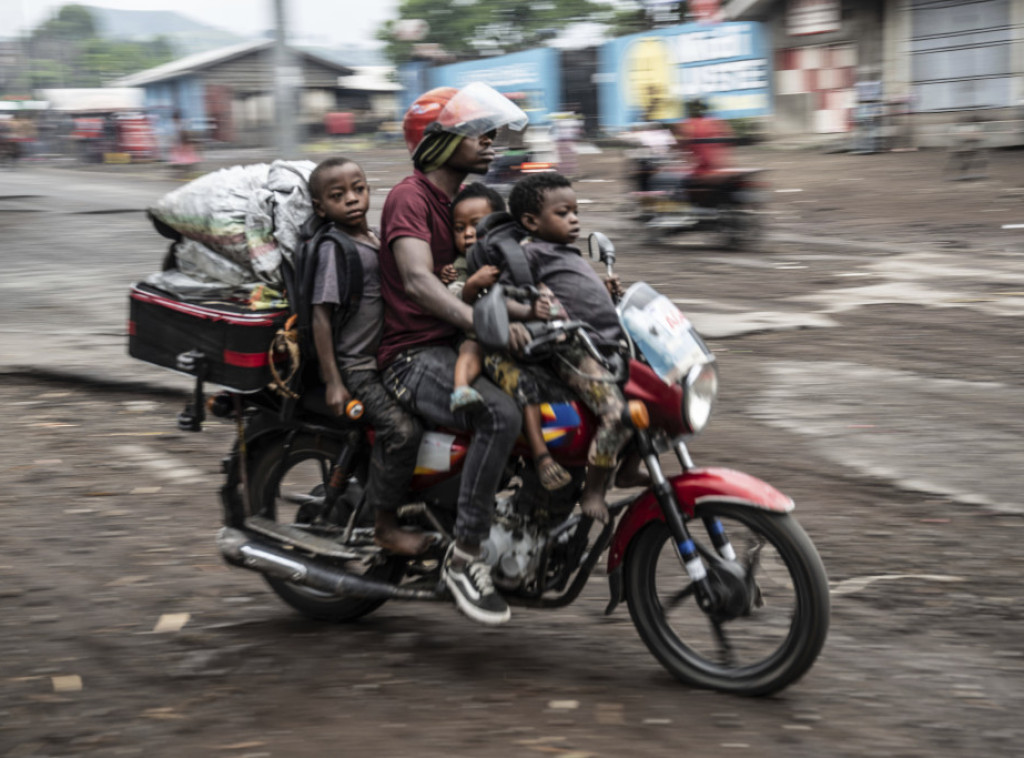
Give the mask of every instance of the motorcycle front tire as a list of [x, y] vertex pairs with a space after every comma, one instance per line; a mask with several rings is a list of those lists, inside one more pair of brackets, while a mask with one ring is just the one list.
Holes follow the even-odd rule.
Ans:
[[[736, 613], [717, 627], [711, 617], [698, 606], [669, 529], [663, 520], [649, 523], [630, 543], [625, 560], [625, 589], [629, 611], [639, 634], [651, 653], [675, 677], [688, 685], [744, 696], [762, 696], [776, 693], [800, 678], [811, 668], [823, 646], [829, 625], [830, 600], [827, 576], [819, 555], [804, 531], [790, 514], [771, 513], [728, 502], [706, 502], [697, 507], [697, 517], [690, 522], [690, 534], [709, 556], [715, 550], [701, 533], [701, 519], [715, 519], [733, 539], [739, 567], [755, 566], [749, 572], [758, 584], [746, 613]], [[722, 637], [733, 649], [724, 656]]]

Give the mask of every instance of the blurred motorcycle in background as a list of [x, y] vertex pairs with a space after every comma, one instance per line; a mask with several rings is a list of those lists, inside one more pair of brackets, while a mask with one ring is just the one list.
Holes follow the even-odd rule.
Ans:
[[[690, 232], [710, 232], [722, 235], [722, 245], [729, 249], [750, 249], [762, 238], [765, 215], [762, 208], [767, 198], [766, 186], [761, 177], [763, 169], [723, 168], [697, 175], [693, 173], [677, 151], [676, 138], [664, 124], [643, 124], [624, 136], [631, 147], [627, 150], [628, 212], [643, 225], [646, 242], [655, 243], [673, 235]], [[730, 136], [705, 140], [730, 144], [737, 141]]]

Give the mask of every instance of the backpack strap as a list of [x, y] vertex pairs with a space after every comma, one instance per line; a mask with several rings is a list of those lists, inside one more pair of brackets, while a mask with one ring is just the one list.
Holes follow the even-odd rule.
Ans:
[[484, 265], [494, 265], [509, 272], [516, 286], [523, 287], [535, 284], [531, 269], [520, 244], [522, 233], [507, 212], [499, 212], [488, 215], [478, 225], [477, 229], [482, 239], [473, 246], [466, 257], [470, 274]]
[[326, 237], [337, 245], [339, 252], [335, 259], [337, 268], [336, 275], [340, 286], [339, 293], [341, 303], [336, 310], [334, 329], [339, 329], [357, 309], [363, 293], [364, 271], [356, 243], [347, 235], [336, 228], [332, 223], [322, 228], [324, 230], [317, 242], [318, 247]]

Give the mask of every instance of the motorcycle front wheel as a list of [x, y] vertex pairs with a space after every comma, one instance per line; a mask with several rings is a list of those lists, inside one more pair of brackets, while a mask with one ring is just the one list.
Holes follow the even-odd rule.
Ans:
[[[350, 509], [357, 505], [344, 495], [340, 510], [328, 524], [317, 523], [311, 516], [322, 502], [333, 464], [341, 452], [342, 442], [331, 439], [300, 434], [288, 447], [277, 442], [256, 455], [251, 466], [250, 501], [253, 512], [268, 519], [300, 527], [317, 536], [331, 538], [340, 535]], [[336, 596], [284, 580], [264, 575], [265, 579], [275, 593], [286, 603], [306, 616], [314, 619], [335, 622], [351, 621], [377, 610], [386, 600]], [[334, 560], [334, 564], [347, 572], [386, 582], [397, 582], [401, 577], [404, 563], [393, 557], [382, 559], [378, 557], [368, 562]], [[358, 487], [358, 483], [351, 482], [350, 488]]]
[[[697, 517], [689, 523], [689, 531], [704, 560], [712, 586], [724, 601], [708, 613], [698, 606], [694, 590], [666, 524], [660, 520], [649, 524], [631, 541], [625, 561], [626, 596], [632, 620], [649, 650], [670, 673], [688, 685], [746, 696], [761, 696], [778, 692], [801, 677], [812, 666], [825, 641], [829, 624], [830, 602], [826, 572], [812, 543], [792, 516], [761, 511], [730, 503], [710, 502], [697, 507]], [[736, 555], [734, 561], [719, 557], [708, 534], [718, 528], [723, 526]]]
[[763, 216], [759, 213], [759, 209], [747, 206], [729, 205], [720, 210], [719, 224], [725, 247], [732, 250], [751, 250], [763, 240], [764, 232]]

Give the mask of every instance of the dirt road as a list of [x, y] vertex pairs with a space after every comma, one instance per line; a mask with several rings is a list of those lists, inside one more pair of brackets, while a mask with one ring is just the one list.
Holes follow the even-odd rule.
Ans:
[[[985, 183], [942, 182], [942, 156], [934, 153], [840, 156], [749, 150], [742, 157], [770, 168], [774, 233], [763, 250], [726, 254], [697, 238], [649, 250], [632, 244], [617, 182], [622, 167], [615, 154], [588, 155], [579, 189], [586, 231], [601, 227], [618, 241], [623, 280], [645, 279], [679, 302], [707, 336], [720, 361], [722, 392], [712, 428], [692, 446], [696, 462], [737, 467], [771, 482], [797, 500], [796, 514], [822, 553], [833, 587], [832, 633], [817, 664], [805, 678], [776, 698], [750, 701], [686, 689], [667, 676], [638, 640], [624, 608], [604, 618], [607, 586], [596, 576], [576, 605], [556, 612], [519, 611], [505, 628], [478, 629], [445, 605], [388, 604], [356, 625], [339, 627], [308, 623], [280, 603], [254, 574], [224, 566], [214, 547], [220, 460], [230, 446], [232, 427], [213, 422], [199, 435], [178, 432], [173, 423], [188, 382], [172, 379], [156, 393], [43, 380], [36, 374], [0, 374], [0, 608], [0, 756], [320, 756], [324, 755], [525, 756], [912, 756], [1017, 755], [1024, 730], [1017, 715], [1024, 702], [1019, 461], [1023, 460], [1018, 319], [1024, 303], [1024, 244], [1005, 226], [1024, 221], [1017, 183], [1024, 154], [1002, 153]], [[104, 333], [116, 334], [124, 314], [81, 295], [79, 339], [98, 338], [75, 362], [97, 361], [111, 373]], [[34, 356], [18, 332], [4, 331], [7, 367], [34, 363], [53, 372], [45, 352], [68, 335], [40, 316]], [[144, 275], [159, 260], [120, 240], [98, 256], [97, 266]], [[405, 169], [398, 152], [375, 151], [364, 162], [382, 189]], [[23, 259], [0, 293], [32, 302], [39, 277]], [[8, 240], [35, 240], [38, 230], [10, 212], [0, 216]], [[74, 250], [74, 239], [59, 237], [53, 263]], [[106, 218], [103, 229], [136, 229], [137, 221]], [[97, 291], [104, 304], [122, 289]], [[101, 234], [86, 218], [83, 234]]]

